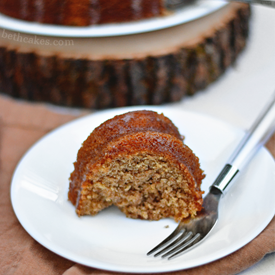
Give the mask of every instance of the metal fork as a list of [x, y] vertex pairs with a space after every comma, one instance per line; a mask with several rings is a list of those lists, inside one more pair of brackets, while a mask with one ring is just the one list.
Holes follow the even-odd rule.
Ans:
[[263, 110], [256, 121], [245, 135], [228, 161], [210, 188], [209, 192], [204, 199], [203, 206], [203, 210], [197, 214], [196, 218], [187, 218], [182, 220], [174, 231], [163, 241], [153, 249], [147, 253], [148, 256], [157, 252], [154, 256], [162, 255], [163, 258], [167, 257], [171, 259], [193, 248], [202, 242], [211, 231], [217, 222], [218, 218], [218, 208], [220, 199], [233, 179], [255, 153], [271, 136], [275, 130], [275, 94], [274, 94], [268, 105]]
[[[188, 5], [192, 4], [193, 1], [179, 0], [166, 0], [165, 3], [166, 8], [169, 10], [175, 10]], [[275, 0], [225, 0], [228, 2], [241, 2], [251, 4], [258, 4], [275, 8]], [[206, 1], [214, 1], [212, 0], [203, 0]], [[220, 0], [213, 0], [216, 1], [222, 1]]]

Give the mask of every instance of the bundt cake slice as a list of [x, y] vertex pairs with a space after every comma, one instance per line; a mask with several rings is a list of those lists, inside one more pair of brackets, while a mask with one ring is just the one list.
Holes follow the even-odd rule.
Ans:
[[200, 167], [199, 160], [189, 147], [185, 145], [178, 130], [168, 118], [163, 115], [150, 111], [134, 111], [113, 118], [105, 122], [95, 129], [83, 144], [78, 153], [77, 160], [74, 164], [75, 168], [70, 177], [70, 184], [68, 196], [70, 201], [76, 206], [76, 212], [79, 216], [86, 215], [95, 215], [100, 211], [111, 205], [115, 205], [130, 218], [157, 220], [168, 217], [173, 217], [176, 221], [189, 216], [195, 216], [197, 211], [201, 210], [203, 192], [199, 189], [204, 175]]

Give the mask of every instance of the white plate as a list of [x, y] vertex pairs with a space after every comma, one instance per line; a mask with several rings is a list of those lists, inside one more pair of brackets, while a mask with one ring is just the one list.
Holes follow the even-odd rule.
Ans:
[[221, 202], [220, 209], [220, 220], [210, 236], [197, 248], [171, 261], [145, 256], [147, 252], [175, 229], [176, 223], [170, 219], [166, 219], [159, 221], [149, 221], [128, 219], [118, 210], [114, 206], [101, 212], [96, 217], [76, 217], [74, 206], [67, 200], [68, 178], [72, 171], [77, 152], [83, 142], [94, 128], [107, 119], [130, 110], [141, 109], [152, 109], [165, 114], [177, 125], [181, 133], [186, 136], [186, 143], [200, 158], [201, 164], [207, 176], [202, 185], [202, 190], [207, 190], [210, 185], [243, 135], [243, 132], [213, 118], [198, 114], [165, 107], [130, 107], [99, 112], [69, 123], [48, 134], [33, 146], [26, 154], [20, 162], [14, 174], [11, 189], [11, 199], [14, 210], [21, 224], [30, 235], [48, 249], [70, 260], [92, 267], [107, 270], [123, 272], [161, 272], [172, 271], [194, 267], [216, 260], [233, 252], [246, 244], [258, 235], [267, 225], [274, 215], [275, 209], [275, 163], [267, 150], [263, 149], [258, 152], [250, 163], [240, 175]]
[[86, 27], [81, 27], [59, 26], [25, 21], [16, 19], [0, 14], [0, 27], [9, 30], [32, 34], [65, 37], [99, 37], [114, 36], [134, 34], [163, 29], [185, 23], [207, 15], [225, 6], [227, 4], [223, 0], [219, 1], [207, 1], [199, 0], [197, 3], [178, 10], [171, 15], [134, 22], [125, 23], [107, 24], [98, 25]]

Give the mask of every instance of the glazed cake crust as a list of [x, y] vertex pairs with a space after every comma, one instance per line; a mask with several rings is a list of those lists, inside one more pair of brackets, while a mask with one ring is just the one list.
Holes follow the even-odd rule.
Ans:
[[109, 23], [126, 22], [149, 18], [162, 15], [164, 11], [162, 0], [98, 0], [22, 0], [4, 0], [0, 2], [0, 12], [4, 14], [18, 19], [56, 25], [85, 26]]
[[77, 160], [74, 164], [75, 169], [70, 178], [71, 181], [70, 186], [69, 198], [75, 206], [78, 195], [78, 191], [80, 188], [82, 183], [81, 179], [86, 172], [86, 165], [92, 161], [101, 153], [103, 149], [108, 143], [125, 135], [132, 133], [149, 131], [156, 132], [168, 133], [181, 140], [182, 138], [178, 130], [168, 118], [161, 114], [150, 111], [145, 110], [141, 111], [136, 111], [116, 116], [113, 118], [106, 121], [94, 130], [83, 144], [79, 151], [78, 150]]
[[[165, 116], [149, 111], [139, 111], [118, 116], [97, 127], [84, 143], [78, 153], [75, 169], [70, 178], [69, 200], [76, 206], [77, 215], [94, 215], [103, 209], [113, 204], [119, 207], [128, 217], [135, 218], [156, 220], [166, 217], [172, 217], [177, 220], [190, 215], [195, 215], [201, 208], [202, 200], [200, 186], [204, 175], [200, 167], [199, 161], [190, 148], [182, 143], [182, 139], [176, 127]], [[176, 206], [166, 207], [173, 202]], [[101, 136], [100, 142], [96, 141]]]

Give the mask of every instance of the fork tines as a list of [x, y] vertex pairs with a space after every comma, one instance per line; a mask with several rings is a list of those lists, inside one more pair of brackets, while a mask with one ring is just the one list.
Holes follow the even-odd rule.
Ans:
[[200, 240], [200, 234], [198, 233], [194, 235], [191, 231], [187, 232], [186, 231], [185, 229], [181, 229], [178, 227], [175, 231], [170, 234], [167, 238], [154, 248], [147, 253], [147, 255], [150, 255], [156, 252], [158, 252], [153, 256], [156, 257], [162, 255], [161, 257], [164, 258], [168, 257], [168, 259], [171, 259], [181, 254], [191, 247]]

